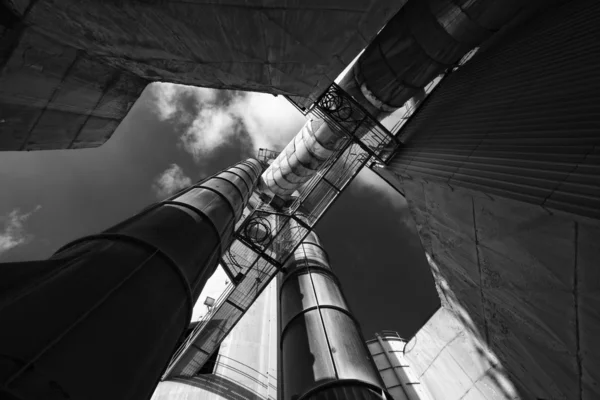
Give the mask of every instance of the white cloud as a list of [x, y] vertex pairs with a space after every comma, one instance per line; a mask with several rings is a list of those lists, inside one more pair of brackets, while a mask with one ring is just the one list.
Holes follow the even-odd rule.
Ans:
[[17, 246], [27, 243], [33, 239], [33, 235], [25, 233], [24, 224], [30, 216], [42, 208], [39, 204], [31, 211], [27, 213], [21, 213], [20, 209], [16, 208], [6, 215], [4, 216], [0, 216], [0, 222], [3, 223], [3, 229], [0, 233], [0, 255], [5, 252]]
[[[298, 133], [306, 118], [282, 96], [276, 97], [270, 94], [246, 92], [225, 91], [163, 83], [153, 83], [151, 88], [154, 104], [159, 116], [163, 120], [169, 119], [180, 125], [181, 133], [179, 138], [181, 146], [198, 161], [205, 155], [234, 140], [244, 140], [243, 134], [247, 134], [251, 142], [251, 148], [247, 149], [251, 154], [256, 154], [259, 148], [282, 149]], [[191, 109], [183, 109], [189, 106], [190, 100], [195, 104]]]
[[217, 108], [207, 107], [200, 110], [187, 130], [182, 133], [180, 140], [185, 150], [192, 154], [197, 161], [203, 156], [231, 140], [239, 134], [240, 125], [235, 115], [224, 108]]
[[420, 246], [417, 229], [413, 218], [408, 207], [406, 199], [389, 184], [370, 169], [365, 167], [359, 173], [356, 177], [353, 185], [350, 186], [350, 190], [356, 195], [360, 195], [369, 192], [376, 192], [375, 198], [382, 202], [386, 205], [390, 207], [390, 218], [396, 218], [399, 223], [405, 226], [406, 229], [411, 232], [412, 237], [415, 241], [410, 243], [414, 245]]
[[231, 106], [231, 110], [237, 115], [241, 117], [249, 134], [253, 142], [255, 153], [260, 148], [281, 149], [285, 147], [290, 141], [300, 130], [306, 121], [306, 118], [290, 103], [282, 96], [274, 96], [269, 94], [255, 93], [248, 93], [242, 100], [235, 103]]
[[164, 120], [173, 117], [177, 110], [177, 98], [183, 95], [188, 95], [194, 98], [198, 103], [209, 103], [214, 100], [216, 93], [214, 89], [195, 87], [158, 82], [151, 84], [151, 92], [155, 106], [161, 119]]
[[375, 191], [380, 199], [384, 200], [395, 209], [407, 209], [407, 203], [403, 196], [399, 193], [388, 183], [369, 168], [365, 167], [358, 174], [355, 179], [355, 184], [350, 187], [358, 194], [362, 191], [366, 190], [371, 191]]
[[163, 199], [171, 194], [192, 184], [192, 180], [187, 176], [185, 174], [179, 165], [175, 164], [171, 164], [169, 168], [168, 168], [155, 178], [152, 187], [159, 199]]

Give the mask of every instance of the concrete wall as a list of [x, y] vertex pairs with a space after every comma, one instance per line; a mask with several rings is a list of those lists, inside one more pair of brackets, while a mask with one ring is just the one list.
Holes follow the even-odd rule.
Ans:
[[284, 94], [310, 95], [314, 90], [325, 89], [398, 10], [403, 3], [391, 0], [313, 2], [299, 6], [296, 2], [279, 1], [210, 1], [190, 2], [172, 1], [154, 2], [142, 1], [108, 2], [63, 0], [42, 0], [36, 2], [24, 18], [25, 23], [37, 30], [137, 74], [148, 79], [157, 79], [199, 86], [260, 91]]
[[[2, 0], [0, 4], [0, 122], [0, 150], [23, 150], [92, 147], [102, 144], [112, 133], [148, 81], [165, 81], [197, 86], [296, 95], [295, 100], [309, 105], [331, 83], [400, 8], [405, 1], [384, 0], [311, 2], [300, 6], [296, 2], [278, 1], [156, 1]], [[109, 110], [102, 103], [117, 101], [123, 103], [125, 109]]]
[[457, 399], [472, 400], [528, 399], [532, 397], [518, 392], [507, 373], [494, 354], [476, 332], [473, 331], [470, 324], [460, 320], [453, 312], [446, 308], [440, 308], [426, 324], [407, 344], [405, 348], [404, 359], [406, 363], [415, 372], [420, 383], [430, 393], [432, 399], [457, 400]]
[[232, 400], [248, 399], [255, 400], [277, 400], [277, 283], [275, 279], [263, 292], [223, 342], [220, 347], [215, 369], [213, 374], [199, 375], [192, 378], [175, 378], [171, 380], [160, 382], [151, 400], [219, 400], [223, 399]]
[[600, 399], [600, 351], [595, 343], [600, 332], [600, 155], [600, 81], [596, 66], [600, 60], [600, 2], [589, 0], [575, 0], [552, 6], [526, 24], [514, 28], [476, 54], [466, 65], [444, 80], [400, 132], [406, 144], [390, 164], [388, 173], [396, 175], [396, 186], [405, 194], [431, 268], [443, 307], [416, 336], [407, 349], [407, 358], [437, 399]]
[[[27, 30], [16, 36], [5, 35], [0, 42], [11, 50], [6, 59], [0, 61], [0, 150], [37, 150], [96, 147], [104, 143], [112, 134], [146, 86], [149, 81], [116, 67], [108, 65], [93, 58], [84, 52], [58, 42], [32, 30]], [[5, 51], [0, 44], [0, 53]]]
[[548, 213], [542, 207], [471, 190], [456, 188], [403, 174], [401, 185], [406, 196], [434, 277], [443, 307], [416, 336], [407, 347], [407, 359], [435, 398], [446, 399], [479, 398], [504, 399], [595, 399], [600, 397], [600, 352], [595, 344], [600, 328], [600, 272], [598, 265], [600, 258], [600, 223], [584, 222]]

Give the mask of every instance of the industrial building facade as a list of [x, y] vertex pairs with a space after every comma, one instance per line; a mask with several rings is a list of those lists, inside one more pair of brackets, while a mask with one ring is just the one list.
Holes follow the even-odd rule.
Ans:
[[406, 145], [394, 158], [389, 165], [406, 197], [432, 268], [444, 307], [469, 321], [469, 328], [507, 371], [507, 378], [518, 387], [518, 394], [525, 398], [593, 398], [598, 396], [597, 347], [593, 342], [598, 325], [597, 286], [600, 195], [600, 160], [598, 153], [600, 119], [600, 78], [594, 66], [600, 58], [598, 43], [600, 8], [597, 2], [569, 2], [548, 12], [479, 51], [469, 63], [444, 80], [413, 118], [405, 125]]
[[[285, 95], [307, 113], [308, 123], [279, 155], [243, 161], [104, 232], [65, 246], [47, 261], [2, 264], [2, 295], [0, 345], [0, 394], [17, 398], [287, 399], [336, 398], [387, 399], [595, 399], [600, 397], [600, 347], [594, 343], [600, 328], [600, 94], [600, 3], [593, 0], [551, 1], [415, 1], [329, 2], [306, 6], [284, 2], [96, 2], [4, 0], [2, 6], [0, 97], [0, 150], [24, 150], [91, 147], [104, 143], [148, 81], [160, 80], [211, 87], [264, 91]], [[314, 231], [316, 222], [362, 167], [376, 170], [406, 198], [443, 305], [411, 339], [384, 334], [365, 342], [335, 277], [336, 260], [329, 260]], [[233, 288], [208, 318], [176, 349], [202, 287], [218, 263], [228, 266]], [[391, 133], [377, 122], [398, 109], [410, 109]], [[147, 315], [119, 307], [130, 300], [154, 305]], [[81, 343], [88, 343], [95, 365], [81, 371]], [[366, 46], [365, 51], [337, 86], [331, 81]], [[81, 300], [76, 308], [64, 304], [64, 291]], [[156, 300], [147, 289], [157, 286], [170, 294]], [[47, 309], [69, 310], [47, 322]], [[90, 394], [89, 388], [101, 376], [107, 383]], [[32, 322], [23, 321], [22, 312], [37, 316]], [[122, 268], [100, 268], [109, 262]]]

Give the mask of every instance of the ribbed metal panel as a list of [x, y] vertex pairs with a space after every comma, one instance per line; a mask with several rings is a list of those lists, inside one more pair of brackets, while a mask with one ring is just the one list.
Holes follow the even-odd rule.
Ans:
[[400, 138], [407, 138], [406, 146], [391, 161], [390, 168], [401, 175], [418, 176], [446, 182], [451, 186], [457, 185], [536, 204], [549, 208], [600, 219], [600, 75], [597, 68], [600, 63], [600, 3], [592, 0], [573, 1], [548, 11], [485, 51], [481, 51], [466, 65], [450, 76], [404, 128]]

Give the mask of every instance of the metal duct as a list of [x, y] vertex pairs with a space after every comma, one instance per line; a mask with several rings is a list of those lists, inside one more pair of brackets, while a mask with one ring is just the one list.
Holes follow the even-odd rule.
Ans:
[[301, 130], [272, 163], [262, 176], [265, 186], [273, 193], [284, 198], [288, 198], [301, 186], [305, 183], [318, 171], [322, 164], [338, 147], [343, 136], [331, 130], [324, 120], [312, 119], [305, 124]]
[[351, 399], [380, 400], [389, 398], [360, 333], [360, 328], [349, 309], [336, 276], [331, 270], [326, 253], [323, 249], [316, 234], [311, 232], [286, 264], [286, 273], [280, 289], [281, 313], [281, 353], [282, 376], [280, 382], [282, 386], [283, 400], [328, 399]]
[[189, 323], [193, 306], [206, 281], [214, 271], [223, 251], [230, 245], [235, 222], [239, 217], [262, 171], [261, 164], [256, 160], [250, 159], [185, 190], [167, 200], [151, 206], [132, 218], [102, 233], [77, 240], [64, 247], [47, 261], [0, 264], [0, 397], [12, 399], [144, 399], [150, 396], [176, 345]]
[[[419, 102], [423, 94], [423, 88], [446, 69], [454, 65], [470, 50], [477, 46], [510, 20], [520, 8], [519, 0], [461, 0], [455, 2], [451, 0], [436, 0], [420, 1], [412, 0], [394, 16], [361, 56], [353, 68], [340, 82], [340, 86], [349, 93], [375, 117], [380, 113], [390, 113], [412, 98]], [[313, 176], [339, 142], [340, 138], [323, 120], [313, 120], [308, 122], [266, 171], [262, 178], [265, 187], [272, 193], [288, 199], [296, 190]]]
[[440, 0], [414, 1], [408, 3], [385, 27], [365, 51], [355, 65], [351, 73], [366, 99], [382, 111], [390, 111], [400, 107], [433, 79], [447, 68], [456, 64], [468, 51], [477, 46], [512, 19], [522, 6], [522, 2], [515, 0]]

